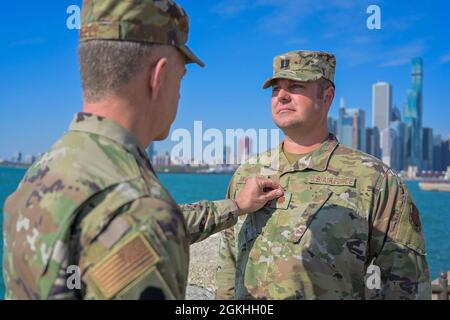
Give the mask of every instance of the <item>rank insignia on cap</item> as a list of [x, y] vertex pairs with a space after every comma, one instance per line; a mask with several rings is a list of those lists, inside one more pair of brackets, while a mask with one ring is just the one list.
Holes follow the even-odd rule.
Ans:
[[113, 297], [128, 285], [142, 275], [150, 270], [154, 269], [160, 258], [156, 252], [142, 234], [137, 234], [107, 256], [91, 270], [90, 277], [97, 286], [104, 296], [108, 299]]
[[290, 60], [288, 59], [282, 59], [280, 62], [280, 69], [287, 69], [289, 68]]

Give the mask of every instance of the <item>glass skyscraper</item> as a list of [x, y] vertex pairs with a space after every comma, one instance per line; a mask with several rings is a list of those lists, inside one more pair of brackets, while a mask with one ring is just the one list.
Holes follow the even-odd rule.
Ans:
[[422, 58], [414, 58], [412, 61], [412, 69], [411, 73], [412, 79], [411, 88], [408, 90], [407, 101], [404, 112], [404, 120], [407, 126], [407, 139], [406, 143], [407, 147], [407, 164], [415, 166], [422, 167], [422, 126], [423, 104], [422, 92], [423, 80], [423, 62]]
[[338, 128], [337, 128], [339, 140], [342, 144], [352, 148], [357, 149], [363, 151], [366, 149], [366, 143], [365, 114], [363, 110], [357, 108], [353, 109], [340, 108], [339, 111]]

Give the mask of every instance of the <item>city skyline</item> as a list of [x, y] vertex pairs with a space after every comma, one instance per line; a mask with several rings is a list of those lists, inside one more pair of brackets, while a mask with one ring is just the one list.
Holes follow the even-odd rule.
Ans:
[[407, 92], [407, 102], [404, 106], [403, 113], [393, 105], [392, 98], [393, 85], [387, 82], [378, 82], [372, 85], [372, 112], [371, 127], [365, 127], [365, 114], [363, 110], [356, 108], [346, 108], [344, 100], [341, 99], [338, 119], [328, 118], [328, 129], [336, 133], [341, 143], [345, 145], [373, 155], [395, 170], [399, 171], [406, 170], [411, 171], [410, 167], [415, 167], [422, 171], [445, 171], [450, 164], [450, 134], [446, 140], [440, 135], [434, 133], [432, 128], [424, 126], [422, 119], [424, 111], [422, 90], [424, 83], [423, 79], [424, 69], [422, 57], [414, 57], [411, 61], [411, 87]]
[[[365, 152], [378, 158], [392, 168], [398, 171], [425, 171], [444, 172], [450, 165], [450, 133], [446, 139], [439, 134], [434, 134], [432, 128], [423, 126], [423, 76], [424, 70], [422, 57], [413, 57], [411, 61], [411, 87], [407, 92], [407, 102], [403, 107], [403, 113], [393, 104], [392, 97], [393, 85], [385, 81], [379, 81], [372, 85], [372, 102], [371, 119], [366, 119], [364, 110], [357, 108], [347, 108], [343, 96], [339, 101], [340, 106], [337, 120], [328, 115], [327, 121], [328, 130], [337, 136], [341, 144]], [[155, 148], [155, 143], [151, 143], [147, 149], [148, 158], [157, 166], [169, 167], [173, 165], [226, 164], [240, 164], [248, 160], [252, 155], [261, 151], [259, 147], [253, 148], [254, 142], [251, 136], [247, 136], [247, 130], [244, 136], [233, 136], [232, 144], [224, 144], [218, 157], [217, 150], [213, 159], [209, 162], [204, 162], [202, 149], [199, 163], [198, 154], [191, 158], [191, 150], [187, 159], [183, 151], [183, 158], [174, 156], [171, 152], [166, 150], [158, 154]], [[37, 158], [33, 155], [23, 156], [21, 150], [14, 154], [10, 161], [14, 163], [31, 165]], [[203, 149], [204, 138], [202, 124], [196, 123], [201, 134], [195, 138], [201, 140], [193, 143]], [[258, 138], [256, 132], [252, 132], [257, 147], [261, 142]], [[232, 157], [237, 159], [237, 163], [228, 161], [232, 149]], [[235, 144], [237, 148], [237, 154], [233, 156]], [[366, 122], [371, 122], [371, 126], [366, 126]], [[267, 139], [267, 134], [261, 135]], [[0, 159], [0, 163], [7, 159]], [[189, 139], [193, 138], [189, 134]], [[190, 141], [187, 146], [191, 145]]]
[[[273, 1], [256, 2], [244, 1], [221, 1], [217, 2], [180, 0], [180, 4], [185, 7], [191, 18], [191, 31], [189, 44], [207, 64], [204, 69], [189, 65], [187, 78], [183, 81], [179, 111], [171, 132], [179, 128], [192, 129], [194, 121], [202, 120], [206, 128], [216, 128], [223, 131], [228, 128], [275, 128], [270, 115], [270, 90], [261, 90], [261, 84], [272, 72], [272, 60], [275, 55], [294, 49], [312, 49], [333, 52], [337, 57], [336, 81], [336, 96], [329, 115], [337, 119], [340, 98], [344, 96], [348, 106], [364, 110], [366, 127], [370, 127], [371, 115], [372, 84], [385, 80], [393, 85], [392, 104], [403, 111], [403, 106], [408, 104], [408, 92], [411, 88], [410, 71], [411, 58], [422, 56], [426, 72], [423, 90], [423, 124], [446, 138], [449, 134], [447, 123], [450, 116], [448, 85], [450, 70], [450, 23], [446, 17], [449, 7], [448, 2], [437, 2], [430, 6], [416, 0], [406, 3], [382, 1], [377, 2], [381, 9], [382, 23], [380, 30], [368, 30], [366, 25], [368, 1], [331, 1], [325, 6], [318, 3], [297, 7], [298, 1], [288, 1], [283, 4]], [[81, 109], [81, 92], [76, 51], [78, 32], [66, 28], [67, 8], [70, 4], [81, 5], [81, 1], [51, 3], [6, 3], [4, 22], [14, 27], [0, 31], [1, 37], [0, 64], [3, 76], [0, 80], [2, 91], [0, 126], [0, 158], [10, 159], [16, 151], [35, 155], [48, 149], [67, 128], [74, 113]], [[155, 144], [155, 149], [162, 154], [173, 146], [170, 138]], [[283, 29], [278, 25], [283, 18]]]

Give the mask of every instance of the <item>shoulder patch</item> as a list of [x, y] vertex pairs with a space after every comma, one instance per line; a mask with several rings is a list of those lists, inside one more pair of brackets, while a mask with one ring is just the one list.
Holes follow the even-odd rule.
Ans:
[[146, 272], [154, 268], [160, 259], [160, 257], [145, 238], [142, 234], [137, 234], [127, 241], [98, 263], [90, 272], [90, 277], [104, 296], [108, 299], [114, 296], [133, 281]]
[[409, 221], [415, 231], [420, 232], [421, 232], [422, 227], [421, 222], [419, 215], [418, 209], [417, 208], [413, 201], [411, 204], [411, 208], [412, 207], [409, 214]]

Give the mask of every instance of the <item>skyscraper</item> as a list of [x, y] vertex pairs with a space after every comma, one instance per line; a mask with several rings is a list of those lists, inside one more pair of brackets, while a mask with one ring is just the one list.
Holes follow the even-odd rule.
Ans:
[[423, 128], [422, 132], [422, 169], [427, 170], [433, 170], [433, 148], [434, 144], [433, 137], [433, 132], [432, 128]]
[[398, 107], [394, 106], [391, 111], [391, 117], [390, 121], [393, 122], [397, 121], [401, 121], [401, 116], [400, 109]]
[[223, 149], [223, 164], [232, 164], [232, 160], [231, 158], [232, 154], [231, 153], [231, 147], [227, 146], [224, 146]]
[[366, 139], [365, 118], [365, 114], [363, 110], [355, 108], [353, 109], [340, 108], [339, 111], [338, 128], [337, 128], [339, 140], [342, 144], [352, 148], [357, 149], [363, 151], [366, 149]]
[[392, 135], [392, 141], [391, 146], [392, 144], [391, 157], [391, 162], [390, 164], [392, 168], [398, 171], [402, 170], [406, 168], [404, 158], [405, 160], [405, 132], [406, 128], [404, 123], [398, 120], [391, 122], [390, 128]]
[[250, 157], [252, 150], [252, 140], [250, 137], [246, 136], [239, 140], [238, 151], [238, 163], [245, 163]]
[[395, 151], [396, 151], [393, 145], [394, 145], [395, 132], [389, 127], [387, 127], [380, 132], [381, 142], [382, 156], [381, 160], [387, 165], [391, 167], [393, 167], [393, 159], [395, 159]]
[[443, 162], [444, 168], [448, 168], [446, 167], [450, 166], [450, 134], [447, 139], [443, 142], [442, 148], [443, 156]]
[[379, 131], [377, 127], [373, 128], [367, 128], [366, 131], [366, 148], [365, 152], [372, 155], [381, 160], [382, 154], [381, 156], [380, 139], [380, 135]]
[[15, 153], [12, 159], [12, 162], [21, 163], [22, 161], [22, 152], [19, 151]]
[[372, 90], [372, 127], [377, 127], [380, 133], [385, 129], [389, 127], [391, 119], [392, 109], [392, 87], [389, 83], [385, 82], [378, 82], [373, 85]]
[[338, 134], [337, 131], [337, 121], [331, 117], [328, 117], [327, 120], [328, 131], [336, 135]]
[[433, 138], [433, 171], [444, 171], [443, 156], [443, 143], [441, 135], [434, 135]]
[[421, 58], [413, 58], [412, 63], [411, 77], [412, 77], [411, 87], [408, 91], [407, 98], [407, 102], [404, 113], [404, 119], [407, 126], [408, 133], [407, 142], [407, 160], [409, 165], [412, 165], [422, 167], [422, 123], [423, 105], [422, 101], [423, 69], [423, 62]]

